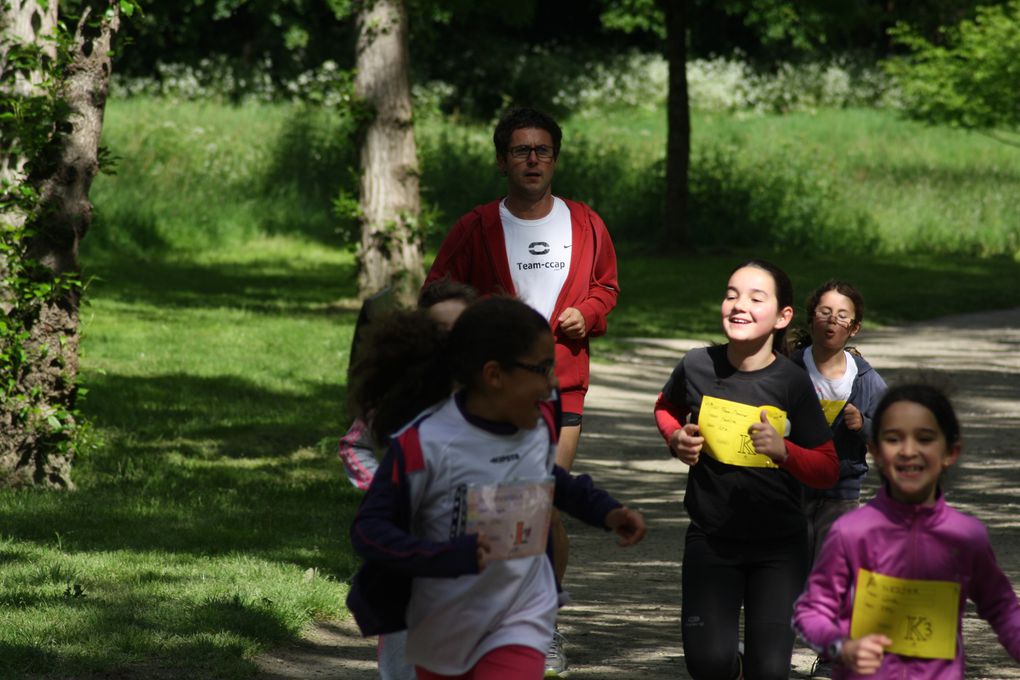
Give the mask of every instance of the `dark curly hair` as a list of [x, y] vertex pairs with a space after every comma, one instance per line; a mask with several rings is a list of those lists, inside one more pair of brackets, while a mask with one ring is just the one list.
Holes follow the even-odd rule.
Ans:
[[461, 300], [467, 305], [472, 304], [478, 300], [478, 293], [474, 288], [467, 284], [444, 277], [424, 286], [420, 293], [417, 303], [418, 309], [427, 309], [437, 304], [450, 300]]
[[371, 431], [377, 442], [382, 442], [428, 407], [448, 397], [457, 383], [469, 391], [475, 386], [483, 366], [494, 360], [507, 367], [530, 352], [541, 333], [550, 333], [548, 321], [530, 306], [514, 298], [491, 297], [467, 306], [447, 335], [429, 316], [427, 310], [397, 311], [385, 317], [368, 329], [365, 340], [366, 350], [350, 370], [348, 403], [352, 413], [371, 423]]
[[535, 128], [547, 131], [552, 137], [554, 158], [558, 157], [560, 151], [562, 138], [562, 130], [553, 118], [535, 109], [527, 107], [513, 107], [504, 112], [496, 126], [493, 136], [493, 141], [497, 157], [502, 157], [508, 152], [512, 133], [517, 129]]
[[446, 336], [425, 310], [400, 310], [383, 318], [367, 329], [364, 351], [350, 370], [349, 379], [348, 406], [351, 412], [371, 424], [372, 433], [377, 442], [385, 442], [387, 437], [429, 406], [449, 396], [453, 386], [446, 360]]
[[450, 333], [449, 343], [450, 369], [455, 380], [470, 390], [476, 383], [483, 366], [493, 360], [504, 366], [510, 367], [514, 362], [531, 351], [541, 333], [551, 333], [549, 323], [541, 314], [520, 300], [508, 297], [490, 297], [467, 308], [456, 321]]
[[[850, 299], [854, 307], [854, 313], [853, 324], [859, 327], [864, 317], [864, 300], [862, 295], [856, 287], [846, 281], [831, 279], [818, 286], [807, 299], [805, 303], [806, 318], [804, 323], [810, 327], [816, 309], [822, 297], [827, 292], [834, 291]], [[808, 347], [812, 342], [811, 334], [807, 329], [801, 328], [794, 332], [792, 342], [793, 346], [798, 349]], [[845, 350], [860, 357], [860, 352], [854, 347], [849, 346]]]

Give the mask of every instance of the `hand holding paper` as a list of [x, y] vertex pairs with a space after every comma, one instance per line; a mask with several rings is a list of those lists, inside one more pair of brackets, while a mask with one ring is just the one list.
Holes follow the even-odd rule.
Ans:
[[484, 534], [477, 534], [476, 557], [478, 565], [478, 570], [480, 574], [486, 567], [490, 560], [489, 557], [491, 554], [491, 544]]
[[840, 661], [854, 673], [860, 675], [874, 675], [881, 666], [885, 650], [892, 642], [888, 637], [880, 634], [871, 634], [857, 640], [847, 639], [843, 644], [840, 654]]
[[773, 426], [769, 420], [767, 411], [762, 409], [760, 413], [760, 422], [752, 424], [749, 432], [755, 452], [769, 457], [777, 464], [784, 463], [788, 455], [786, 451], [784, 439]]
[[844, 409], [844, 422], [850, 431], [860, 431], [863, 427], [863, 418], [861, 412], [853, 404], [847, 403]]
[[697, 424], [689, 423], [674, 432], [670, 439], [669, 445], [673, 456], [679, 459], [690, 466], [697, 464], [702, 447], [705, 441], [704, 437], [700, 436], [700, 430]]

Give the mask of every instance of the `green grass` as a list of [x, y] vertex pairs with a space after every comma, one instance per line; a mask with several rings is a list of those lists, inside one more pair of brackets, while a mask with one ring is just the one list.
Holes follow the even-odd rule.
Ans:
[[248, 103], [237, 107], [198, 102], [167, 103], [145, 98], [109, 102], [103, 133], [103, 143], [117, 160], [113, 176], [99, 176], [90, 195], [98, 210], [90, 239], [92, 248], [152, 256], [171, 251], [200, 252], [211, 247], [240, 246], [259, 235], [298, 234], [324, 243], [337, 243], [337, 220], [331, 215], [332, 200], [340, 186], [355, 187], [349, 170], [357, 156], [348, 142], [352, 122], [337, 112], [308, 109], [297, 105]]
[[353, 293], [351, 255], [300, 239], [260, 238], [241, 251], [220, 251], [193, 258], [143, 261], [97, 257], [87, 269], [95, 276], [84, 316], [83, 383], [88, 392], [83, 411], [93, 423], [98, 445], [76, 463], [76, 492], [7, 491], [0, 494], [0, 562], [0, 650], [5, 672], [59, 676], [124, 668], [141, 676], [172, 667], [191, 677], [247, 677], [253, 671], [252, 656], [266, 646], [295, 636], [310, 619], [343, 617], [344, 582], [357, 565], [347, 546], [346, 531], [358, 498], [345, 481], [334, 451], [335, 438], [346, 424], [344, 378], [354, 314], [335, 302]]
[[[694, 113], [692, 120], [692, 152], [695, 160], [704, 151], [720, 147], [731, 150], [735, 158], [749, 165], [778, 169], [793, 165], [819, 176], [822, 186], [834, 186], [841, 211], [862, 211], [877, 229], [882, 252], [1020, 256], [1020, 156], [1016, 149], [975, 133], [939, 127], [931, 127], [898, 118], [893, 112], [872, 110], [823, 110], [782, 115], [745, 115]], [[631, 145], [643, 155], [662, 156], [666, 131], [665, 112], [641, 110], [574, 119], [565, 125], [565, 134]], [[695, 177], [699, 171], [696, 161], [690, 170]]]
[[[0, 490], [0, 676], [17, 678], [110, 677], [250, 677], [257, 652], [294, 637], [310, 619], [344, 617], [345, 580], [357, 566], [345, 535], [359, 496], [344, 482], [333, 444], [345, 425], [345, 371], [354, 318], [355, 268], [329, 209], [337, 187], [351, 187], [343, 122], [288, 105], [254, 105], [238, 108], [134, 100], [110, 103], [105, 140], [122, 159], [116, 177], [100, 177], [93, 191], [99, 218], [84, 244], [89, 303], [83, 310], [82, 404], [96, 444], [76, 462], [74, 493]], [[622, 296], [594, 355], [606, 358], [620, 338], [639, 336], [718, 338], [720, 297], [729, 270], [748, 256], [769, 256], [792, 274], [798, 301], [830, 275], [858, 283], [868, 304], [865, 327], [1016, 304], [1020, 270], [1009, 247], [990, 247], [1016, 229], [1016, 181], [1020, 158], [977, 137], [913, 126], [884, 113], [850, 111], [779, 117], [695, 116], [695, 144], [738, 148], [741, 166], [762, 171], [733, 177], [754, 198], [755, 182], [790, 153], [794, 170], [813, 162], [810, 188], [830, 183], [835, 201], [824, 219], [837, 219], [848, 206], [865, 210], [878, 225], [882, 247], [877, 254], [774, 252], [768, 239], [755, 248], [717, 248], [666, 256], [646, 246], [655, 225], [655, 189], [640, 172], [660, 159], [664, 117], [641, 111], [566, 122], [568, 150], [563, 158], [561, 193], [591, 199], [617, 235]], [[487, 131], [431, 122], [422, 127], [423, 185], [444, 225], [473, 205], [498, 195], [503, 183], [493, 168]], [[919, 226], [938, 217], [957, 226], [917, 254], [893, 253]], [[788, 189], [782, 200], [753, 203], [803, 215]], [[571, 149], [573, 134], [588, 140]]]

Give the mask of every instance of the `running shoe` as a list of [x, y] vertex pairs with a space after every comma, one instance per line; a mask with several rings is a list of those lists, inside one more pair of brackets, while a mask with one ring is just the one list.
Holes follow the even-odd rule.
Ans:
[[565, 638], [560, 634], [558, 630], [555, 630], [546, 656], [544, 678], [564, 678], [568, 677], [568, 665], [566, 656], [564, 652], [565, 642]]
[[817, 657], [814, 662], [809, 677], [812, 680], [827, 680], [832, 678], [832, 663], [819, 657]]

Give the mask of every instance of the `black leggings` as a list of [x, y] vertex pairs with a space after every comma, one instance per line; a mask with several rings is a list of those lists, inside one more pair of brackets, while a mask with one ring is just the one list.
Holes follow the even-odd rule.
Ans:
[[693, 524], [687, 530], [682, 575], [682, 630], [685, 660], [688, 671], [694, 680], [731, 680], [737, 677], [739, 666], [738, 658], [739, 618], [742, 604], [745, 618], [743, 673], [747, 680], [789, 678], [794, 638], [791, 624], [793, 604], [802, 591], [806, 579], [808, 562], [806, 533], [772, 542], [756, 542], [711, 538]]

